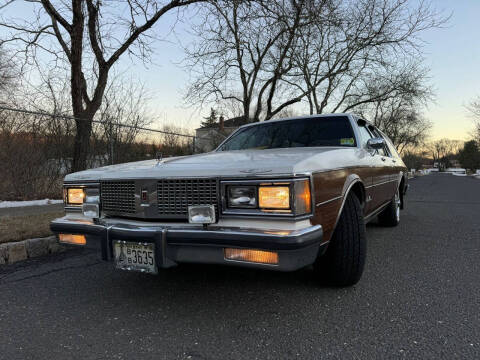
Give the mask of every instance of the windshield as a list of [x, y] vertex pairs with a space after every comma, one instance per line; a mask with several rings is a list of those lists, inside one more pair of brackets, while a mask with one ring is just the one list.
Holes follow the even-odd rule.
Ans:
[[223, 144], [217, 151], [255, 149], [259, 150], [277, 148], [302, 147], [335, 146], [341, 146], [352, 147], [356, 146], [355, 138], [348, 117], [334, 116], [330, 117], [324, 117], [296, 119], [271, 123], [267, 122], [240, 130]]

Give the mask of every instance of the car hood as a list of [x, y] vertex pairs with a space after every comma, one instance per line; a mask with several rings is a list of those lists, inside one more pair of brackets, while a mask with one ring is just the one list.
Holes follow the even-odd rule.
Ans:
[[160, 178], [171, 177], [181, 178], [186, 177], [232, 177], [245, 176], [291, 175], [334, 168], [338, 168], [340, 158], [343, 164], [347, 158], [352, 158], [356, 148], [336, 147], [318, 147], [314, 148], [290, 148], [259, 150], [249, 150], [213, 152], [188, 156], [162, 159], [162, 161], [150, 160], [114, 165], [73, 173], [66, 176], [65, 181], [93, 181], [115, 179]]

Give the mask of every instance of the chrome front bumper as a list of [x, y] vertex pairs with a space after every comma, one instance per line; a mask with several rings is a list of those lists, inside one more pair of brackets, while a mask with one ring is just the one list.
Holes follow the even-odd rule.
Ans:
[[[57, 234], [81, 234], [87, 236], [87, 247], [100, 248], [103, 260], [113, 260], [112, 241], [118, 240], [155, 243], [155, 249], [158, 268], [167, 268], [182, 262], [239, 265], [248, 267], [263, 268], [282, 271], [293, 271], [313, 263], [319, 254], [325, 250], [327, 244], [322, 242], [323, 234], [321, 225], [315, 225], [298, 230], [267, 231], [267, 230], [226, 227], [211, 225], [206, 228], [199, 226], [171, 226], [167, 224], [153, 225], [146, 223], [142, 225], [118, 222], [112, 224], [65, 217], [54, 220], [51, 224], [51, 230]], [[273, 251], [278, 252], [279, 260], [278, 265], [233, 261], [224, 258], [224, 248], [246, 248]]]

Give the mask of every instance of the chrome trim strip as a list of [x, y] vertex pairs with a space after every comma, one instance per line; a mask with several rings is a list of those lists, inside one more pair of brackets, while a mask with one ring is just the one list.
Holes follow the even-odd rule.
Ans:
[[82, 207], [83, 203], [82, 205], [73, 206], [73, 205], [64, 206], [64, 210], [67, 211], [71, 211], [80, 212], [82, 211]]
[[262, 219], [277, 220], [290, 221], [294, 222], [311, 218], [313, 217], [313, 214], [311, 213], [295, 216], [291, 213], [284, 213], [286, 214], [272, 212], [272, 213], [259, 212], [253, 213], [225, 212], [220, 215], [222, 219], [253, 219], [257, 220]]
[[378, 208], [374, 211], [368, 215], [364, 217], [365, 224], [369, 222], [371, 220], [383, 210], [388, 206], [391, 201], [390, 200], [383, 204]]
[[[224, 260], [227, 262], [237, 263], [244, 264], [252, 264], [265, 266], [272, 267], [279, 267], [279, 262], [275, 264], [267, 263], [256, 262], [244, 260], [237, 260], [229, 259], [225, 257], [225, 250], [224, 252]], [[260, 249], [260, 251], [264, 251], [276, 253], [278, 257], [278, 251], [266, 250]], [[254, 250], [259, 250], [257, 249], [251, 249]], [[225, 247], [224, 250], [226, 249]]]
[[142, 180], [149, 180], [154, 181], [163, 180], [188, 179], [209, 179], [218, 178], [226, 181], [231, 180], [239, 179], [240, 180], [248, 178], [256, 179], [257, 178], [261, 179], [266, 178], [270, 179], [283, 178], [293, 178], [301, 176], [309, 176], [310, 172], [288, 173], [258, 172], [259, 173], [248, 173], [233, 175], [201, 175], [189, 176], [185, 175], [180, 177], [176, 175], [174, 176], [157, 176], [153, 177], [147, 176], [139, 178], [139, 177], [106, 178], [100, 180], [102, 181], [127, 181], [131, 180], [135, 181]]
[[162, 264], [166, 264], [167, 262], [167, 228], [166, 230], [165, 228], [161, 230], [161, 238], [162, 256]]
[[391, 182], [395, 182], [398, 180], [394, 179], [396, 180], [390, 180], [383, 182], [367, 186], [364, 188], [367, 189], [373, 187], [383, 185]]
[[100, 186], [100, 182], [94, 181], [90, 182], [86, 181], [87, 182], [65, 182], [63, 183], [63, 187], [72, 187], [76, 186], [83, 187], [89, 187]]
[[[274, 239], [278, 238], [283, 239], [298, 239], [308, 235], [315, 237], [316, 232], [323, 231], [322, 225], [313, 225], [308, 227], [294, 230], [270, 230], [250, 228], [223, 227], [219, 226], [212, 226], [205, 230], [203, 228], [183, 227], [165, 227], [168, 231], [169, 234], [181, 233], [193, 237], [202, 237], [206, 234], [212, 237], [218, 236], [216, 237], [229, 236], [238, 239], [252, 238], [254, 239], [258, 236], [262, 236]], [[175, 240], [169, 243], [176, 244]]]
[[335, 197], [331, 199], [321, 202], [316, 204], [316, 207], [318, 207], [334, 201], [342, 198], [344, 196], [342, 195]]
[[374, 166], [364, 165], [357, 166], [352, 165], [352, 166], [341, 167], [328, 169], [318, 170], [312, 172], [313, 175], [321, 173], [336, 171], [340, 171], [348, 169], [357, 169], [366, 168], [371, 169], [369, 168], [374, 168]]

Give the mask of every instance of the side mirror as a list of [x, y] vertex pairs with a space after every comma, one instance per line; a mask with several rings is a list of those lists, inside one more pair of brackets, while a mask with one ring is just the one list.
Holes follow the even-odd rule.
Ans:
[[367, 147], [371, 149], [376, 149], [374, 150], [383, 149], [385, 146], [385, 141], [383, 138], [379, 137], [375, 138], [372, 138], [367, 141]]

